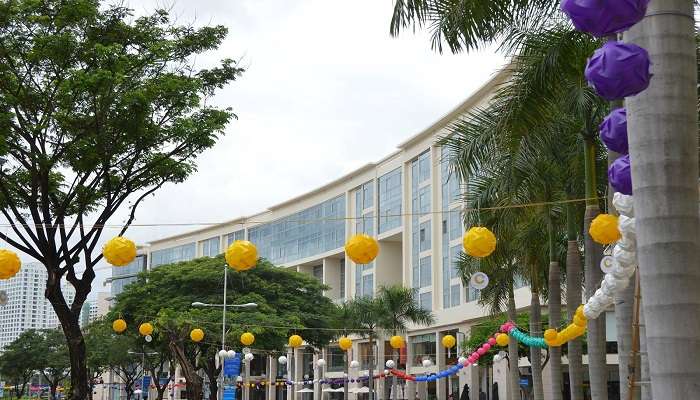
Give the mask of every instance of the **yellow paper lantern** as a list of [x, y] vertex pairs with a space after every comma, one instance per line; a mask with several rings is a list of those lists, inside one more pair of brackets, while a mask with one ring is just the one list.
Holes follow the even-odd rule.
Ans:
[[123, 333], [127, 328], [127, 324], [125, 320], [121, 319], [116, 319], [118, 320], [113, 321], [112, 327], [115, 332], [118, 333]]
[[486, 257], [493, 253], [496, 247], [496, 237], [487, 227], [471, 227], [466, 233], [463, 238], [463, 245], [466, 253], [471, 256], [481, 258]]
[[201, 342], [204, 338], [204, 332], [202, 329], [196, 328], [191, 331], [190, 336], [191, 340], [196, 343]]
[[153, 327], [150, 323], [146, 322], [147, 323], [142, 323], [139, 327], [139, 333], [143, 336], [147, 336], [152, 334], [153, 332]]
[[580, 327], [585, 327], [587, 324], [587, 320], [584, 318], [582, 318], [577, 315], [575, 315], [573, 319], [573, 324]]
[[454, 336], [450, 335], [445, 335], [442, 339], [442, 344], [444, 347], [449, 349], [450, 348], [454, 347], [456, 344], [456, 340]]
[[289, 337], [289, 341], [288, 342], [289, 346], [293, 348], [300, 347], [303, 343], [303, 339], [298, 335], [293, 335]]
[[16, 253], [10, 250], [0, 249], [0, 279], [4, 279], [3, 280], [12, 278], [20, 269], [21, 265], [21, 261]]
[[251, 242], [243, 240], [236, 240], [228, 247], [225, 253], [225, 258], [228, 265], [236, 271], [245, 271], [254, 267], [257, 263], [258, 255], [256, 246]]
[[390, 346], [394, 349], [399, 349], [405, 347], [405, 342], [403, 337], [401, 336], [395, 335], [397, 336], [392, 336], [390, 339]]
[[338, 341], [339, 346], [342, 350], [346, 351], [350, 349], [352, 346], [352, 340], [346, 337], [341, 337]]
[[589, 233], [592, 239], [596, 242], [605, 245], [611, 244], [616, 242], [622, 237], [618, 227], [618, 217], [610, 214], [600, 214], [592, 221], [589, 229]]
[[496, 341], [498, 346], [504, 347], [508, 345], [510, 340], [508, 335], [504, 333], [499, 333], [501, 334], [496, 335]]
[[547, 329], [544, 333], [544, 339], [548, 341], [555, 341], [558, 335], [558, 333], [556, 329]]
[[367, 264], [373, 261], [377, 256], [379, 252], [379, 246], [377, 241], [371, 236], [364, 234], [358, 234], [351, 237], [345, 244], [345, 252], [350, 259], [357, 264]]
[[240, 338], [240, 342], [245, 346], [249, 346], [253, 344], [255, 340], [255, 338], [253, 334], [249, 332], [246, 332], [242, 334]]
[[119, 236], [111, 239], [103, 246], [103, 255], [106, 261], [111, 264], [118, 267], [125, 266], [127, 265], [135, 259], [137, 250], [134, 242], [124, 237]]

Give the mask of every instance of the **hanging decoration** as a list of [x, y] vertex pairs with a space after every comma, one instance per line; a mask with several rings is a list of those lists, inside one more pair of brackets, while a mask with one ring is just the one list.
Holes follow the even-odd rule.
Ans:
[[113, 331], [119, 334], [124, 332], [127, 328], [127, 324], [126, 321], [121, 318], [114, 321], [113, 322], [112, 327]]
[[147, 322], [146, 323], [142, 323], [139, 327], [139, 332], [141, 336], [150, 336], [153, 332], [153, 325]]
[[613, 204], [620, 214], [618, 224], [622, 237], [620, 241], [612, 249], [613, 266], [611, 271], [605, 274], [599, 289], [588, 300], [583, 307], [583, 316], [588, 319], [595, 319], [614, 303], [614, 297], [625, 289], [629, 284], [629, 280], [634, 274], [637, 266], [636, 249], [636, 235], [633, 214], [632, 197], [615, 192], [613, 199]]
[[465, 234], [463, 238], [463, 246], [467, 254], [474, 257], [481, 258], [486, 257], [493, 253], [496, 247], [496, 238], [492, 231], [485, 227], [471, 227]]
[[612, 111], [603, 121], [599, 126], [600, 138], [607, 148], [622, 155], [628, 154], [629, 150], [628, 142], [627, 125], [626, 108], [619, 108]]
[[572, 323], [567, 326], [566, 328], [559, 332], [555, 329], [547, 329], [544, 334], [544, 339], [548, 346], [559, 347], [566, 343], [579, 337], [585, 332], [586, 328], [587, 320], [583, 313], [583, 306], [579, 306], [576, 311]]
[[283, 355], [278, 358], [278, 363], [281, 365], [286, 365], [288, 361], [287, 357]]
[[442, 344], [445, 348], [449, 349], [453, 348], [456, 344], [456, 340], [454, 336], [450, 335], [445, 335], [442, 339]]
[[303, 340], [301, 336], [295, 334], [289, 337], [288, 343], [290, 347], [295, 348], [299, 347], [303, 344]]
[[137, 252], [136, 246], [134, 242], [124, 237], [118, 236], [109, 240], [103, 247], [102, 254], [107, 262], [114, 266], [120, 267], [125, 266], [132, 262], [135, 259]]
[[349, 350], [352, 346], [352, 341], [350, 338], [346, 337], [342, 337], [338, 340], [338, 344], [341, 350], [345, 351]]
[[190, 337], [193, 342], [197, 343], [201, 342], [204, 338], [204, 332], [202, 329], [196, 328], [197, 329], [193, 329], [190, 333]]
[[230, 267], [239, 272], [251, 269], [257, 264], [258, 255], [256, 246], [252, 242], [244, 240], [236, 240], [228, 247], [225, 253], [225, 260]]
[[498, 346], [503, 347], [508, 346], [509, 342], [510, 342], [508, 334], [502, 333], [498, 333], [495, 338], [498, 345]]
[[515, 325], [511, 325], [509, 330], [507, 331], [509, 335], [526, 346], [531, 347], [547, 348], [548, 346], [543, 338], [531, 336], [519, 330]]
[[594, 218], [589, 228], [589, 233], [594, 241], [600, 244], [607, 245], [617, 242], [622, 237], [618, 228], [618, 217], [610, 214], [600, 214]]
[[17, 254], [13, 251], [4, 249], [0, 249], [0, 279], [4, 280], [9, 279], [16, 275], [19, 271], [21, 267], [21, 261]]
[[379, 252], [379, 246], [377, 241], [372, 237], [365, 234], [356, 234], [347, 241], [345, 245], [345, 251], [348, 257], [356, 264], [368, 264], [376, 258]]
[[245, 346], [249, 346], [253, 344], [255, 340], [255, 338], [253, 334], [249, 332], [246, 332], [241, 335], [240, 340], [241, 344]]
[[649, 0], [562, 0], [561, 5], [561, 9], [572, 21], [577, 30], [589, 33], [594, 36], [600, 38], [612, 35], [616, 33], [623, 32], [642, 20], [645, 15]]
[[618, 158], [611, 164], [608, 170], [608, 178], [611, 185], [617, 192], [627, 195], [632, 195], [632, 182], [630, 160], [629, 154]]
[[471, 275], [469, 283], [471, 287], [477, 290], [482, 290], [487, 287], [489, 283], [489, 279], [488, 275], [482, 272], [477, 272]]
[[390, 346], [394, 349], [400, 349], [405, 347], [405, 341], [403, 337], [401, 336], [395, 335], [390, 338]]
[[607, 41], [600, 49], [596, 50], [589, 60], [585, 70], [586, 78], [600, 96], [609, 101], [617, 100], [640, 93], [648, 87], [651, 78], [649, 54], [646, 50], [634, 44], [614, 41]]

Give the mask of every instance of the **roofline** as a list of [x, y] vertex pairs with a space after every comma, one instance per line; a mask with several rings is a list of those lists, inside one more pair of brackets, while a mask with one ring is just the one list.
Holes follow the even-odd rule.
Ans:
[[503, 83], [504, 79], [510, 74], [510, 68], [504, 67], [497, 72], [489, 80], [476, 90], [469, 95], [464, 101], [428, 127], [399, 144], [397, 148], [404, 149], [432, 134], [436, 131], [444, 127], [471, 108], [480, 101], [498, 85]]

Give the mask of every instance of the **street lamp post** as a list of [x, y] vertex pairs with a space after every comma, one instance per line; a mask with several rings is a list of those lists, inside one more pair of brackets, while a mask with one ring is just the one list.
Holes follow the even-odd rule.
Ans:
[[[141, 355], [142, 357], [142, 380], [141, 382], [142, 386], [143, 386], [145, 375], [146, 377], [145, 362], [145, 356], [148, 355], [156, 355], [160, 353], [154, 352], [135, 352], [130, 350], [127, 352], [128, 354]], [[144, 389], [146, 390], [146, 393], [148, 393], [148, 388], [144, 388], [142, 387], [142, 395]]]
[[[257, 307], [257, 303], [247, 303], [227, 306], [227, 287], [228, 267], [224, 264], [224, 281], [223, 304], [213, 304], [198, 302], [194, 302], [190, 305], [194, 307], [223, 307], [222, 320], [222, 343], [221, 350], [225, 350], [226, 320], [226, 311], [227, 307], [238, 308], [253, 308]], [[223, 400], [224, 372], [223, 365], [225, 360], [221, 360], [222, 365], [221, 370], [220, 384], [218, 390], [217, 397], [219, 400]]]

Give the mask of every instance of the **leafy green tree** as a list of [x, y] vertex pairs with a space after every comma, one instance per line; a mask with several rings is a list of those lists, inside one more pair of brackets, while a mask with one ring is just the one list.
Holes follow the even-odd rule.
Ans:
[[[219, 47], [228, 32], [224, 26], [195, 28], [176, 24], [163, 9], [138, 19], [124, 6], [103, 4], [98, 0], [7, 0], [0, 4], [0, 124], [0, 156], [4, 160], [0, 172], [0, 213], [12, 226], [11, 234], [0, 233], [0, 239], [46, 266], [48, 277], [46, 295], [58, 316], [68, 343], [72, 370], [70, 387], [75, 398], [87, 399], [89, 390], [84, 339], [79, 326], [79, 314], [95, 279], [94, 267], [102, 258], [98, 247], [106, 224], [117, 211], [125, 210], [129, 215], [119, 234], [126, 231], [143, 199], [167, 183], [183, 182], [195, 169], [194, 157], [212, 146], [234, 116], [230, 109], [220, 109], [205, 100], [238, 76], [242, 70], [230, 59], [211, 69], [199, 69], [192, 63], [197, 55]], [[74, 286], [76, 293], [72, 306], [68, 304], [61, 289], [62, 278]]]
[[15, 340], [5, 347], [0, 357], [0, 374], [14, 386], [13, 392], [18, 399], [23, 396], [31, 379], [37, 372], [43, 368], [42, 361], [44, 357], [43, 345], [43, 339], [41, 333], [35, 330], [29, 330], [24, 332]]
[[[222, 309], [213, 307], [196, 308], [191, 305], [195, 302], [222, 304], [225, 260], [220, 256], [213, 258], [202, 258], [187, 262], [161, 266], [139, 276], [138, 281], [128, 286], [117, 298], [111, 318], [122, 314], [133, 330], [142, 322], [150, 321], [155, 324], [154, 341], [164, 340], [180, 366], [188, 382], [187, 389], [191, 398], [200, 399], [202, 395], [202, 381], [199, 370], [209, 376], [211, 393], [216, 394], [216, 377], [219, 371], [214, 362], [215, 353], [221, 348], [221, 331]], [[256, 267], [244, 272], [228, 271], [227, 300], [228, 304], [257, 303], [258, 307], [251, 309], [227, 309], [227, 324], [226, 343], [229, 348], [241, 350], [240, 335], [248, 330], [255, 335], [254, 348], [267, 351], [281, 351], [285, 348], [289, 332], [297, 330], [302, 331], [305, 341], [318, 347], [325, 345], [334, 337], [330, 327], [337, 308], [332, 301], [323, 295], [324, 285], [311, 276], [275, 266], [261, 258]], [[205, 330], [205, 340], [197, 345], [191, 341], [189, 335], [194, 327]]]
[[51, 399], [55, 399], [57, 388], [70, 374], [70, 364], [67, 345], [64, 336], [60, 330], [46, 330], [39, 332], [42, 340], [41, 345], [41, 357], [38, 362], [40, 366], [39, 371], [44, 378], [49, 384]]

